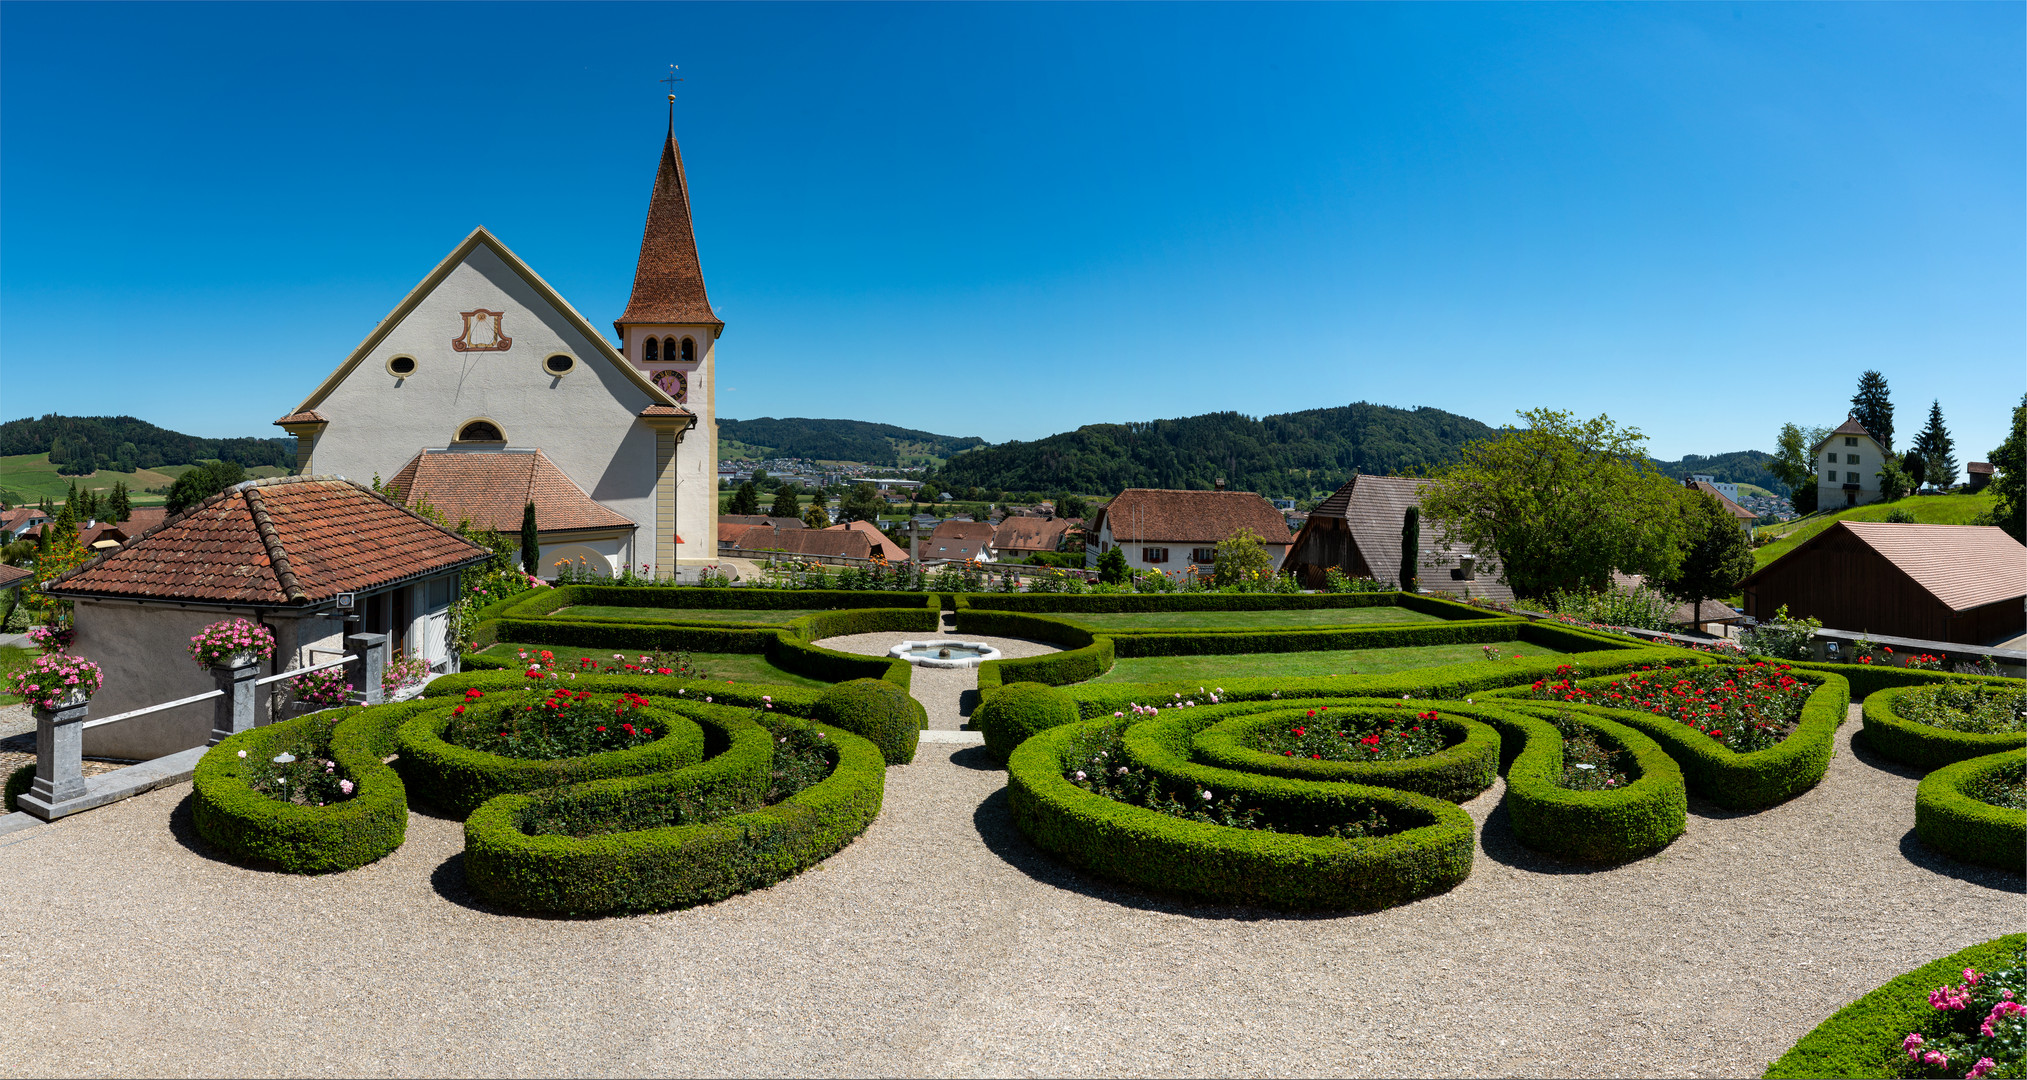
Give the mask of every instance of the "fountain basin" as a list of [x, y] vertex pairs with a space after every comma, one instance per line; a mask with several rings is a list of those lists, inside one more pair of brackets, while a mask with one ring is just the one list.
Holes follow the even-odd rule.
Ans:
[[933, 668], [967, 668], [1001, 658], [1001, 652], [982, 642], [969, 642], [957, 640], [939, 640], [917, 641], [909, 640], [900, 643], [889, 650], [889, 655], [918, 666]]

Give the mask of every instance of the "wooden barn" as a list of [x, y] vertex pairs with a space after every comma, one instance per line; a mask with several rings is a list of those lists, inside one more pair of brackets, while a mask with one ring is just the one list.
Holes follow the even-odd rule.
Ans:
[[1792, 616], [1816, 618], [1828, 629], [1973, 645], [1993, 644], [2027, 632], [2027, 548], [1997, 527], [1876, 522], [1841, 520], [1747, 578], [1742, 585], [1746, 614], [1767, 621], [1784, 605]]
[[[1402, 563], [1401, 534], [1406, 509], [1419, 506], [1423, 490], [1433, 482], [1426, 479], [1357, 474], [1314, 509], [1296, 536], [1282, 567], [1298, 575], [1306, 588], [1323, 588], [1326, 571], [1333, 566], [1350, 577], [1366, 577], [1385, 582], [1398, 582]], [[1496, 560], [1474, 555], [1468, 548], [1443, 542], [1440, 527], [1425, 519], [1421, 522], [1418, 573], [1422, 591], [1448, 593], [1458, 597], [1512, 601], [1512, 589], [1501, 581]]]

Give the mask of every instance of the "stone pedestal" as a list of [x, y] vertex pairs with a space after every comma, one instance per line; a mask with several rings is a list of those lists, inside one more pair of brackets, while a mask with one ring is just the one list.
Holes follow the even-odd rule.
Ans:
[[211, 668], [218, 689], [223, 695], [213, 701], [215, 709], [213, 729], [207, 745], [214, 745], [231, 736], [255, 727], [255, 682], [259, 675], [260, 661], [254, 654], [228, 656], [225, 663]]
[[359, 657], [359, 662], [347, 666], [354, 690], [360, 693], [365, 705], [379, 705], [385, 700], [382, 684], [389, 635], [382, 633], [360, 633], [349, 635], [346, 639], [350, 652]]
[[84, 797], [86, 788], [81, 766], [83, 726], [90, 709], [87, 699], [53, 709], [35, 707], [37, 759], [36, 777], [29, 791], [16, 800], [20, 809], [48, 821], [63, 815], [66, 805]]

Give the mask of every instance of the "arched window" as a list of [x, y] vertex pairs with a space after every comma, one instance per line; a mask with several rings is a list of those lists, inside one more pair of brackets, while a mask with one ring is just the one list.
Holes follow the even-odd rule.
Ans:
[[674, 361], [678, 355], [678, 348], [675, 339], [669, 338], [664, 340], [664, 356], [666, 360]]
[[686, 337], [681, 341], [680, 350], [680, 359], [685, 362], [693, 362], [697, 359], [695, 342], [692, 338]]
[[649, 337], [644, 344], [644, 354], [643, 358], [645, 363], [651, 365], [659, 362], [659, 340]]
[[457, 442], [505, 442], [505, 437], [497, 425], [487, 420], [474, 420], [466, 423], [458, 432]]

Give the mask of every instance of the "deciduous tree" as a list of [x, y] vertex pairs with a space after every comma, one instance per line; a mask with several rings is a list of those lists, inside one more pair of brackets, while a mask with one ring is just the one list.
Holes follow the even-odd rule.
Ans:
[[1989, 453], [1989, 460], [1995, 471], [1990, 487], [1997, 499], [1985, 522], [1997, 525], [2018, 540], [2027, 543], [2027, 521], [2023, 521], [2023, 511], [2027, 508], [2027, 453], [2027, 395], [2023, 395], [2022, 403], [2014, 409], [2010, 433], [2006, 441]]
[[1793, 491], [1815, 486], [1818, 466], [1813, 449], [1829, 436], [1829, 429], [1820, 427], [1803, 427], [1790, 422], [1784, 424], [1776, 440], [1776, 451], [1774, 457], [1766, 463], [1766, 468], [1783, 484]]
[[1520, 413], [1526, 426], [1466, 445], [1460, 461], [1442, 470], [1422, 501], [1422, 509], [1441, 529], [1441, 536], [1499, 560], [1508, 583], [1522, 596], [1545, 596], [1561, 588], [1603, 589], [1614, 570], [1665, 578], [1680, 562], [1678, 483], [1663, 475], [1646, 455], [1644, 437], [1636, 428], [1620, 428], [1606, 416], [1580, 422], [1566, 411], [1539, 409]]
[[1249, 528], [1242, 527], [1216, 545], [1213, 578], [1217, 586], [1240, 585], [1264, 585], [1271, 579], [1274, 571], [1272, 555], [1268, 552], [1262, 536]]
[[1698, 490], [1684, 488], [1682, 497], [1683, 533], [1683, 559], [1674, 573], [1660, 580], [1661, 586], [1668, 592], [1699, 607], [1704, 600], [1731, 596], [1755, 567], [1747, 532], [1716, 498]]

